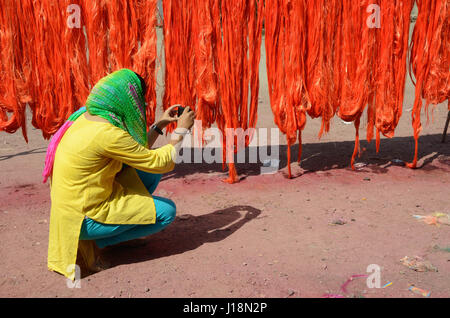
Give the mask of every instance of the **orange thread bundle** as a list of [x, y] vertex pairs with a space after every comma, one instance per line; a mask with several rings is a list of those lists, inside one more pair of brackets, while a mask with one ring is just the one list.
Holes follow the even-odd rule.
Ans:
[[[288, 170], [289, 178], [292, 177], [290, 165], [291, 151], [291, 145], [295, 143], [298, 133], [301, 145], [301, 132], [306, 123], [306, 113], [311, 109], [311, 105], [305, 83], [305, 67], [304, 54], [306, 46], [306, 38], [305, 34], [306, 28], [306, 1], [301, 1], [267, 0], [265, 11], [265, 39], [270, 100], [275, 122], [281, 131], [286, 135], [287, 143]], [[298, 157], [301, 158], [301, 149]]]
[[422, 108], [422, 98], [426, 99], [425, 109], [428, 115], [428, 108], [430, 104], [437, 104], [449, 99], [450, 95], [450, 1], [446, 0], [416, 0], [418, 8], [418, 15], [411, 42], [410, 61], [410, 76], [415, 75], [415, 100], [412, 112], [412, 124], [414, 131], [415, 145], [414, 160], [406, 165], [411, 168], [416, 168], [418, 156], [418, 141], [420, 133], [422, 129], [420, 116]]
[[155, 120], [155, 113], [157, 104], [156, 89], [156, 71], [157, 49], [157, 35], [156, 31], [157, 17], [157, 0], [141, 0], [138, 4], [137, 8], [138, 20], [138, 39], [140, 46], [133, 57], [133, 67], [134, 71], [141, 75], [144, 79], [147, 85], [146, 100], [148, 104], [147, 107], [147, 129]]
[[[270, 101], [275, 123], [287, 137], [289, 163], [291, 155], [290, 148], [299, 138], [300, 146], [297, 160], [301, 160], [301, 133], [306, 124], [306, 115], [322, 120], [319, 137], [330, 130], [330, 121], [336, 113], [343, 120], [354, 123], [356, 129], [355, 146], [351, 161], [352, 167], [359, 150], [359, 128], [363, 112], [367, 106], [367, 140], [371, 141], [376, 131], [377, 152], [380, 145], [380, 134], [392, 138], [402, 113], [407, 63], [416, 86], [412, 118], [415, 142], [414, 160], [407, 165], [413, 168], [417, 166], [418, 140], [422, 128], [420, 117], [424, 98], [427, 117], [429, 105], [443, 103], [450, 96], [450, 2], [445, 0], [318, 0], [314, 2], [285, 0], [164, 0], [165, 86], [163, 108], [179, 103], [194, 107], [204, 129], [216, 123], [223, 133], [224, 159], [227, 150], [234, 154], [239, 151], [237, 138], [232, 136], [231, 149], [226, 149], [226, 130], [255, 128], [257, 118], [260, 48], [264, 21]], [[53, 135], [71, 113], [83, 105], [91, 87], [106, 74], [123, 67], [132, 68], [143, 76], [147, 83], [148, 126], [154, 121], [156, 106], [156, 61], [157, 57], [156, 14], [156, 0], [59, 0], [24, 1], [4, 0], [0, 10], [0, 131], [15, 133], [19, 128], [27, 141], [25, 113], [26, 104], [30, 106], [33, 126], [41, 130], [45, 139]], [[380, 29], [367, 27], [368, 7], [377, 4], [381, 9]], [[68, 28], [68, 5], [80, 6], [81, 12], [81, 28]], [[409, 50], [408, 43], [411, 10], [416, 1], [419, 13]], [[229, 178], [225, 181], [232, 183], [238, 181], [235, 163], [229, 162]], [[249, 145], [252, 136], [246, 136], [245, 146]]]
[[[228, 183], [234, 183], [238, 181], [235, 165], [231, 156], [241, 150], [238, 146], [239, 140], [234, 136], [233, 144], [229, 139], [228, 142], [231, 147], [227, 147], [227, 128], [237, 132], [238, 128], [245, 130], [254, 128], [256, 124], [259, 86], [259, 68], [263, 13], [264, 5], [262, 0], [238, 0], [230, 1], [226, 0], [219, 2], [220, 6], [215, 6], [214, 17], [214, 23], [221, 26], [221, 33], [218, 29], [217, 48], [217, 54], [221, 111], [221, 116], [216, 121], [223, 134], [223, 158], [228, 161], [229, 177], [224, 181]], [[245, 147], [251, 142], [251, 136], [245, 136]]]

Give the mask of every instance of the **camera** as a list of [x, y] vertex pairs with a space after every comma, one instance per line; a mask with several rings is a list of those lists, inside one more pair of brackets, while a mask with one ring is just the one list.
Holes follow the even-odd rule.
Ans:
[[185, 109], [185, 107], [181, 106], [179, 106], [177, 110], [178, 112], [177, 114], [179, 118], [181, 115], [182, 115]]

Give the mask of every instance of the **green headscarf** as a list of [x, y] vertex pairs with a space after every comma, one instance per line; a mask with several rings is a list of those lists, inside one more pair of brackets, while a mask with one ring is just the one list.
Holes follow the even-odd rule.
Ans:
[[146, 108], [144, 94], [141, 79], [133, 71], [126, 69], [122, 69], [103, 78], [95, 85], [87, 99], [86, 107], [82, 107], [71, 115], [63, 125], [58, 130], [52, 138], [48, 147], [45, 161], [45, 165], [43, 173], [43, 182], [45, 183], [52, 172], [56, 151], [60, 141], [67, 130], [74, 122], [78, 118], [87, 111], [92, 115], [96, 115], [106, 119], [112, 124], [128, 132], [137, 142], [146, 147], [148, 146], [148, 139], [146, 131]]
[[132, 71], [128, 69], [121, 69], [101, 79], [93, 88], [86, 102], [86, 107], [89, 114], [99, 116], [107, 120], [113, 125], [127, 131], [140, 145], [147, 146], [148, 142], [147, 132], [146, 107], [143, 89], [139, 77]]

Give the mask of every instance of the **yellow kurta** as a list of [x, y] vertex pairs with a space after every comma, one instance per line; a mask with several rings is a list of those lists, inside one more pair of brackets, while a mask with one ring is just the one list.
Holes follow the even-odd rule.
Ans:
[[[153, 199], [138, 176], [135, 168], [150, 173], [165, 173], [173, 170], [175, 164], [172, 156], [175, 149], [173, 145], [169, 144], [155, 150], [150, 150], [140, 145], [125, 131], [109, 123], [90, 121], [82, 114], [66, 132], [60, 142], [56, 151], [51, 182], [51, 210], [48, 255], [48, 268], [62, 274], [71, 279], [75, 279], [75, 272], [74, 265], [76, 261], [79, 237], [83, 220], [86, 216], [98, 222], [108, 224], [155, 224], [156, 214]], [[123, 163], [127, 165], [122, 169]]]

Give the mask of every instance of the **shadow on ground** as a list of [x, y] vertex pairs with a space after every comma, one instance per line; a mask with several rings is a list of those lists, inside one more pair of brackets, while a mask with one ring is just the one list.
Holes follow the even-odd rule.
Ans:
[[[302, 154], [300, 166], [302, 172], [294, 177], [310, 172], [323, 171], [334, 169], [350, 169], [350, 163], [355, 144], [354, 141], [345, 141], [341, 142], [321, 142], [302, 145]], [[361, 141], [361, 156], [356, 158], [356, 162], [367, 164], [364, 170], [368, 170], [374, 173], [387, 173], [394, 159], [406, 162], [412, 162], [415, 144], [413, 137], [396, 137], [391, 139], [382, 139], [379, 153], [376, 152], [375, 142]], [[418, 159], [419, 157], [418, 168], [429, 170], [440, 169], [431, 163], [436, 159], [446, 165], [450, 165], [449, 160], [450, 152], [449, 141], [442, 143], [442, 134], [421, 136], [419, 140]], [[207, 164], [203, 163], [179, 163], [173, 171], [164, 175], [163, 180], [171, 178], [183, 178], [196, 174], [209, 174], [226, 173], [229, 169], [222, 170], [222, 163]], [[241, 180], [253, 175], [260, 175], [262, 165], [259, 154], [259, 150], [266, 154], [266, 149], [246, 148], [245, 163], [236, 163], [236, 169]], [[280, 169], [286, 176], [287, 156], [287, 145], [280, 145], [279, 150]], [[291, 163], [294, 167], [297, 163], [299, 146], [297, 144], [291, 147]], [[254, 150], [258, 155], [258, 163], [249, 163], [249, 155]], [[191, 162], [194, 162], [194, 156], [192, 151]], [[269, 149], [268, 156], [272, 155]]]
[[[302, 154], [300, 167], [302, 172], [298, 176], [309, 172], [322, 171], [345, 168], [350, 170], [350, 162], [354, 147], [354, 141], [345, 141], [341, 142], [321, 142], [302, 145]], [[382, 139], [379, 153], [376, 152], [375, 142], [369, 143], [365, 140], [361, 141], [361, 149], [365, 149], [355, 161], [367, 164], [366, 170], [368, 169], [375, 173], [386, 173], [393, 160], [397, 159], [406, 162], [412, 161], [414, 149], [414, 137], [396, 137], [391, 139]], [[449, 140], [442, 144], [442, 134], [422, 135], [419, 140], [418, 158], [419, 158], [418, 168], [428, 170], [438, 169], [431, 163], [436, 159], [445, 165], [449, 165], [448, 158], [450, 154]], [[260, 175], [262, 164], [260, 153], [266, 154], [271, 158], [279, 158], [280, 162], [279, 168], [285, 174], [287, 163], [287, 145], [279, 145], [278, 154], [273, 155], [269, 150], [252, 147], [245, 150], [245, 163], [239, 163], [235, 155], [237, 173], [242, 180], [249, 176]], [[178, 163], [173, 171], [164, 175], [163, 180], [171, 178], [184, 178], [191, 175], [198, 174], [212, 175], [221, 174], [226, 175], [228, 170], [226, 164], [223, 171], [222, 163], [214, 163], [210, 164], [194, 162], [194, 151], [191, 152], [191, 163]], [[45, 146], [31, 150], [0, 156], [0, 162], [16, 157], [47, 152]], [[291, 147], [291, 164], [297, 165], [299, 145], [297, 144]], [[257, 154], [257, 163], [250, 163], [249, 156], [252, 152]]]
[[144, 246], [134, 248], [119, 246], [111, 246], [104, 254], [107, 259], [111, 262], [111, 267], [126, 264], [136, 263], [183, 253], [189, 251], [196, 249], [206, 243], [214, 243], [225, 239], [238, 230], [248, 222], [256, 218], [261, 214], [261, 210], [248, 206], [237, 205], [207, 214], [198, 216], [189, 215], [177, 216], [173, 223], [160, 232], [148, 237], [148, 243]]
[[46, 148], [44, 147], [39, 147], [41, 148], [31, 149], [33, 150], [24, 151], [17, 153], [8, 155], [4, 155], [0, 156], [0, 161], [8, 160], [9, 159], [19, 156], [23, 156], [27, 155], [34, 154], [46, 153]]

